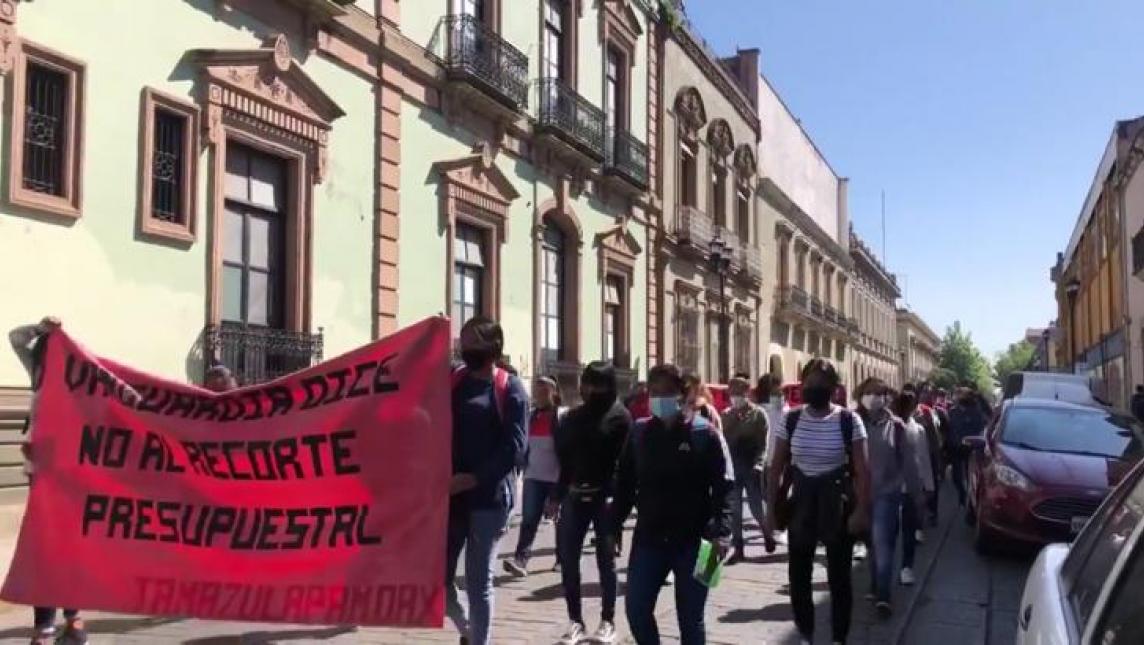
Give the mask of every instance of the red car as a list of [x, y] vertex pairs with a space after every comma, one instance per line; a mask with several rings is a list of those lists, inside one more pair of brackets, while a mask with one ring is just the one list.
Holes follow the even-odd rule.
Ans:
[[963, 443], [972, 449], [969, 465], [969, 503], [966, 517], [975, 527], [975, 546], [983, 553], [1002, 540], [1038, 545], [1069, 540], [1078, 533], [1109, 492], [1141, 457], [1144, 446], [1144, 427], [1133, 417], [1105, 408], [1044, 399], [1017, 398], [1005, 401], [983, 436], [965, 438]]

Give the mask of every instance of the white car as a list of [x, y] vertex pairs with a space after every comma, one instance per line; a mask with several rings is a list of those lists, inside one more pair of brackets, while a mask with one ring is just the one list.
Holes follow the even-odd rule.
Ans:
[[1144, 645], [1144, 481], [1144, 463], [1137, 466], [1109, 496], [1072, 544], [1051, 544], [1043, 548], [1028, 575], [1018, 612], [1017, 645]]

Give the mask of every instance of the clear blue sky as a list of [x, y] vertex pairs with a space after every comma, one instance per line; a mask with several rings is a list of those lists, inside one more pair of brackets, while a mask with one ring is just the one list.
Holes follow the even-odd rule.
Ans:
[[758, 46], [764, 72], [841, 176], [851, 177], [850, 215], [860, 236], [880, 251], [880, 192], [887, 192], [887, 261], [892, 272], [908, 276], [909, 303], [939, 333], [959, 319], [989, 356], [1022, 337], [1025, 327], [1042, 326], [1056, 315], [1048, 271], [1058, 251], [1063, 251], [1115, 120], [1144, 115], [1144, 3], [1139, 0], [692, 0], [686, 4], [689, 18], [718, 52]]

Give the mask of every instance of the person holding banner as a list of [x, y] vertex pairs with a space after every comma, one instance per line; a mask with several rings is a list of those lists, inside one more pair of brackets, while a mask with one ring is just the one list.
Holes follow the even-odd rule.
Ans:
[[[42, 381], [43, 357], [47, 347], [48, 336], [62, 325], [59, 319], [51, 316], [43, 318], [38, 324], [17, 327], [10, 332], [9, 339], [16, 356], [29, 375], [32, 391], [32, 397], [29, 418], [25, 425], [25, 441], [21, 447], [25, 462], [24, 469], [31, 485], [34, 481], [33, 444], [33, 421], [39, 386]], [[46, 645], [53, 641], [62, 645], [86, 645], [88, 640], [84, 624], [77, 609], [64, 609], [63, 614], [66, 622], [64, 631], [57, 639], [55, 624], [57, 608], [36, 606], [33, 613], [34, 633], [30, 645]]]
[[617, 592], [615, 536], [607, 500], [612, 495], [618, 460], [632, 425], [631, 415], [619, 400], [615, 370], [610, 362], [596, 361], [586, 366], [581, 377], [580, 392], [583, 403], [565, 416], [557, 436], [557, 451], [560, 461], [560, 476], [557, 495], [560, 501], [557, 540], [564, 593], [571, 624], [560, 640], [561, 645], [575, 645], [587, 636], [583, 620], [580, 569], [581, 552], [589, 526], [595, 526], [596, 557], [600, 580], [602, 605], [601, 621], [590, 641], [597, 643], [611, 643], [615, 637], [614, 617]]
[[[504, 338], [501, 326], [487, 317], [475, 317], [466, 322], [460, 333], [461, 355], [464, 365], [454, 372], [452, 394], [453, 434], [452, 449], [453, 472], [448, 525], [446, 575], [446, 614], [455, 624], [461, 636], [461, 643], [484, 645], [490, 644], [493, 604], [493, 566], [499, 542], [506, 531], [510, 512], [514, 504], [515, 469], [525, 462], [527, 436], [528, 398], [520, 379], [495, 364], [503, 352]], [[465, 580], [469, 609], [462, 603], [454, 583], [459, 556], [465, 550]]]
[[654, 611], [659, 592], [669, 573], [674, 573], [676, 608], [682, 645], [701, 645], [705, 640], [704, 612], [708, 588], [693, 575], [703, 539], [709, 541], [716, 557], [723, 561], [731, 549], [732, 494], [734, 475], [726, 442], [714, 423], [683, 408], [688, 391], [677, 367], [667, 364], [654, 367], [649, 373], [652, 418], [638, 421], [630, 434], [620, 461], [617, 478], [615, 527], [621, 527], [634, 505], [638, 511], [629, 561], [626, 613], [633, 637], [641, 645], [657, 645], [660, 641]]

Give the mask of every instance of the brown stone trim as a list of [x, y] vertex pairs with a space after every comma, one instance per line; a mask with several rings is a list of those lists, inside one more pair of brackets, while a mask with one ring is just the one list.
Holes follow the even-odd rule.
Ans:
[[634, 67], [635, 55], [640, 36], [643, 32], [631, 6], [629, 0], [601, 0], [598, 12], [599, 22], [600, 42], [604, 44], [612, 43], [625, 53], [628, 64]]
[[[401, 152], [401, 115], [403, 96], [401, 88], [382, 81], [376, 89], [377, 134], [375, 138], [378, 152], [378, 187], [375, 241], [376, 272], [375, 277], [376, 294], [373, 331], [375, 337], [383, 337], [398, 329], [399, 236]], [[451, 283], [451, 273], [447, 281]]]
[[728, 71], [724, 69], [721, 63], [708, 54], [704, 47], [688, 28], [684, 27], [673, 31], [676, 40], [709, 81], [729, 100], [740, 116], [758, 136], [760, 129], [759, 117], [754, 105], [755, 97], [748, 97]]
[[[9, 200], [12, 204], [31, 210], [75, 219], [81, 215], [84, 141], [84, 121], [86, 86], [86, 64], [49, 48], [19, 38], [13, 74], [10, 74], [9, 101], [10, 142], [9, 157]], [[68, 76], [69, 91], [66, 111], [67, 133], [64, 145], [63, 196], [50, 195], [23, 188], [23, 171], [26, 75], [29, 61], [52, 69]]]
[[[620, 338], [620, 353], [612, 359], [618, 367], [631, 367], [631, 353], [630, 331], [631, 323], [631, 290], [635, 277], [635, 270], [639, 255], [642, 250], [634, 236], [622, 224], [597, 235], [595, 243], [598, 250], [598, 259], [600, 286], [601, 312], [605, 312], [607, 282], [610, 277], [618, 279], [621, 284], [622, 300]], [[606, 339], [606, 316], [601, 316], [601, 337]]]
[[17, 0], [0, 0], [0, 75], [8, 74], [14, 68], [19, 47], [19, 42], [16, 29], [16, 16]]
[[[138, 224], [140, 232], [146, 236], [189, 244], [195, 240], [196, 231], [198, 186], [197, 179], [200, 146], [199, 139], [199, 107], [185, 99], [166, 94], [146, 86], [141, 93], [140, 123], [139, 176], [138, 194], [139, 204]], [[181, 223], [163, 221], [152, 216], [152, 188], [155, 114], [160, 110], [172, 113], [185, 119], [180, 202], [182, 206]]]
[[645, 247], [650, 251], [646, 254], [647, 294], [647, 350], [646, 362], [648, 366], [663, 362], [664, 335], [665, 326], [663, 265], [660, 261], [664, 194], [663, 177], [659, 167], [664, 147], [660, 103], [661, 79], [664, 75], [660, 47], [663, 41], [661, 27], [656, 23], [649, 23], [650, 31], [647, 41], [647, 110], [649, 162], [649, 185], [656, 213], [649, 213]]
[[452, 161], [435, 163], [432, 170], [439, 178], [442, 217], [445, 225], [446, 263], [445, 297], [446, 307], [451, 307], [453, 299], [454, 238], [458, 221], [481, 229], [489, 256], [489, 280], [485, 282], [483, 297], [484, 314], [499, 320], [501, 308], [501, 249], [508, 236], [510, 203], [520, 196], [510, 182], [495, 164], [491, 147], [480, 146], [480, 153]]
[[216, 138], [211, 141], [212, 166], [211, 215], [214, 223], [209, 228], [209, 255], [207, 323], [218, 324], [221, 320], [221, 273], [225, 231], [221, 224], [225, 206], [224, 189], [227, 145], [232, 141], [286, 160], [288, 172], [286, 243], [284, 252], [287, 262], [285, 293], [285, 328], [292, 331], [308, 331], [310, 326], [312, 290], [311, 271], [311, 227], [313, 211], [311, 173], [313, 150], [292, 141], [261, 131], [254, 124], [226, 115], [219, 124]]

